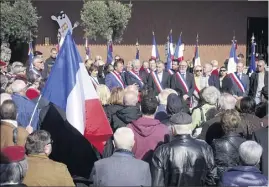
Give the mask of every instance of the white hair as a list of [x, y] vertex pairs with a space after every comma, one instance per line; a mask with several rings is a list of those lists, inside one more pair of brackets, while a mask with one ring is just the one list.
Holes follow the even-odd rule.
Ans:
[[19, 93], [25, 89], [26, 87], [26, 85], [24, 81], [20, 80], [15, 80], [11, 85], [11, 89], [13, 93]]
[[12, 100], [12, 98], [10, 94], [6, 93], [2, 93], [1, 95], [0, 93], [0, 99], [1, 97], [0, 101], [0, 105], [2, 105], [3, 102], [7, 100]]
[[239, 148], [239, 154], [240, 158], [244, 165], [250, 166], [254, 166], [258, 164], [260, 160], [261, 154], [262, 156], [263, 149], [257, 142], [253, 141], [246, 141], [242, 143]]
[[137, 92], [133, 91], [127, 91], [124, 93], [123, 102], [125, 106], [135, 106], [136, 106], [136, 105], [138, 101], [138, 96]]
[[220, 96], [219, 101], [219, 107], [224, 110], [234, 109], [237, 101], [232, 95], [227, 93], [224, 93]]
[[172, 89], [168, 88], [165, 89], [159, 93], [158, 98], [159, 104], [167, 105], [167, 100], [168, 96], [172, 93], [174, 93], [178, 95], [176, 91]]
[[175, 130], [176, 134], [180, 135], [181, 134], [191, 134], [192, 132], [191, 124], [186, 124], [182, 125], [183, 124], [179, 125], [174, 125], [171, 127]]
[[214, 67], [218, 67], [218, 61], [216, 60], [212, 60], [211, 63], [212, 66]]
[[139, 91], [137, 86], [135, 85], [131, 85], [127, 86], [124, 90], [126, 92], [131, 91], [136, 92], [137, 96], [139, 93]]
[[132, 130], [130, 128], [126, 127], [121, 127], [116, 130], [113, 136], [114, 136], [114, 139], [115, 147], [119, 149], [126, 149], [131, 151], [133, 147], [135, 142], [134, 138], [134, 134]]
[[213, 105], [217, 104], [218, 101], [220, 97], [220, 93], [218, 89], [217, 88], [213, 86], [210, 86], [206, 88], [202, 91], [201, 96], [205, 102], [211, 105]]
[[136, 59], [135, 58], [132, 62], [133, 67], [136, 63], [139, 63], [141, 66], [141, 64], [140, 60]]

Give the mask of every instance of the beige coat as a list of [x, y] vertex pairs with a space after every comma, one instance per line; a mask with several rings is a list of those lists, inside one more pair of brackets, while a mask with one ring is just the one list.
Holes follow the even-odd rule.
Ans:
[[62, 163], [56, 162], [50, 159], [44, 154], [39, 154], [41, 155], [28, 155], [27, 159], [28, 163], [28, 170], [24, 179], [22, 182], [28, 186], [75, 186], [75, 185], [66, 165]]

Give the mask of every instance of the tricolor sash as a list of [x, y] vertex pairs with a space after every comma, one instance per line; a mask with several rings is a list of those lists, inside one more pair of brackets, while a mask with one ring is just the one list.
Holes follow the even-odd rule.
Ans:
[[99, 81], [98, 83], [91, 75], [90, 78], [96, 90], [97, 85], [99, 85]]
[[138, 80], [140, 83], [142, 87], [144, 84], [141, 78], [139, 77], [141, 76], [139, 76], [135, 73], [133, 71], [129, 71], [129, 72], [131, 75], [132, 76]]
[[149, 75], [150, 71], [147, 67], [145, 70]]
[[198, 94], [200, 91], [195, 82], [195, 89]]
[[124, 88], [124, 84], [121, 78], [117, 73], [113, 72], [110, 73], [115, 77], [115, 78], [121, 86], [123, 88]]
[[186, 93], [190, 92], [189, 91], [189, 89], [187, 85], [187, 84], [184, 79], [178, 71], [176, 74], [176, 76], [178, 80], [183, 86]]
[[161, 83], [157, 75], [156, 76], [156, 72], [151, 72], [152, 77], [154, 82], [157, 87], [159, 94], [163, 89]]
[[245, 93], [245, 89], [244, 85], [240, 79], [237, 75], [238, 74], [232, 73], [230, 74], [232, 78], [236, 84], [243, 93]]
[[168, 72], [171, 76], [172, 75], [175, 73], [170, 69], [169, 68]]

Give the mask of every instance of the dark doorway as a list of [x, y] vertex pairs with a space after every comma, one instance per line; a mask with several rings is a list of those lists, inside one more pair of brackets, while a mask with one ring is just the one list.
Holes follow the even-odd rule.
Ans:
[[247, 65], [248, 65], [250, 61], [251, 47], [251, 39], [253, 33], [255, 37], [255, 39], [256, 44], [255, 50], [259, 55], [259, 57], [262, 57], [267, 63], [268, 65], [268, 18], [250, 17], [248, 17], [247, 28], [247, 46], [246, 50], [247, 58]]

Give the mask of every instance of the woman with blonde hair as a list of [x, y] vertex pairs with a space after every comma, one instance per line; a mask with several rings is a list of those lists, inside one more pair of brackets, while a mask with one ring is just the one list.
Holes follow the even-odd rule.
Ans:
[[198, 105], [200, 98], [200, 96], [199, 95], [201, 90], [206, 86], [205, 81], [206, 81], [204, 77], [202, 76], [203, 74], [203, 69], [201, 65], [196, 65], [194, 68], [194, 75], [195, 85], [195, 89], [193, 95], [194, 95], [192, 101], [193, 101], [192, 104], [192, 108], [196, 107]]

